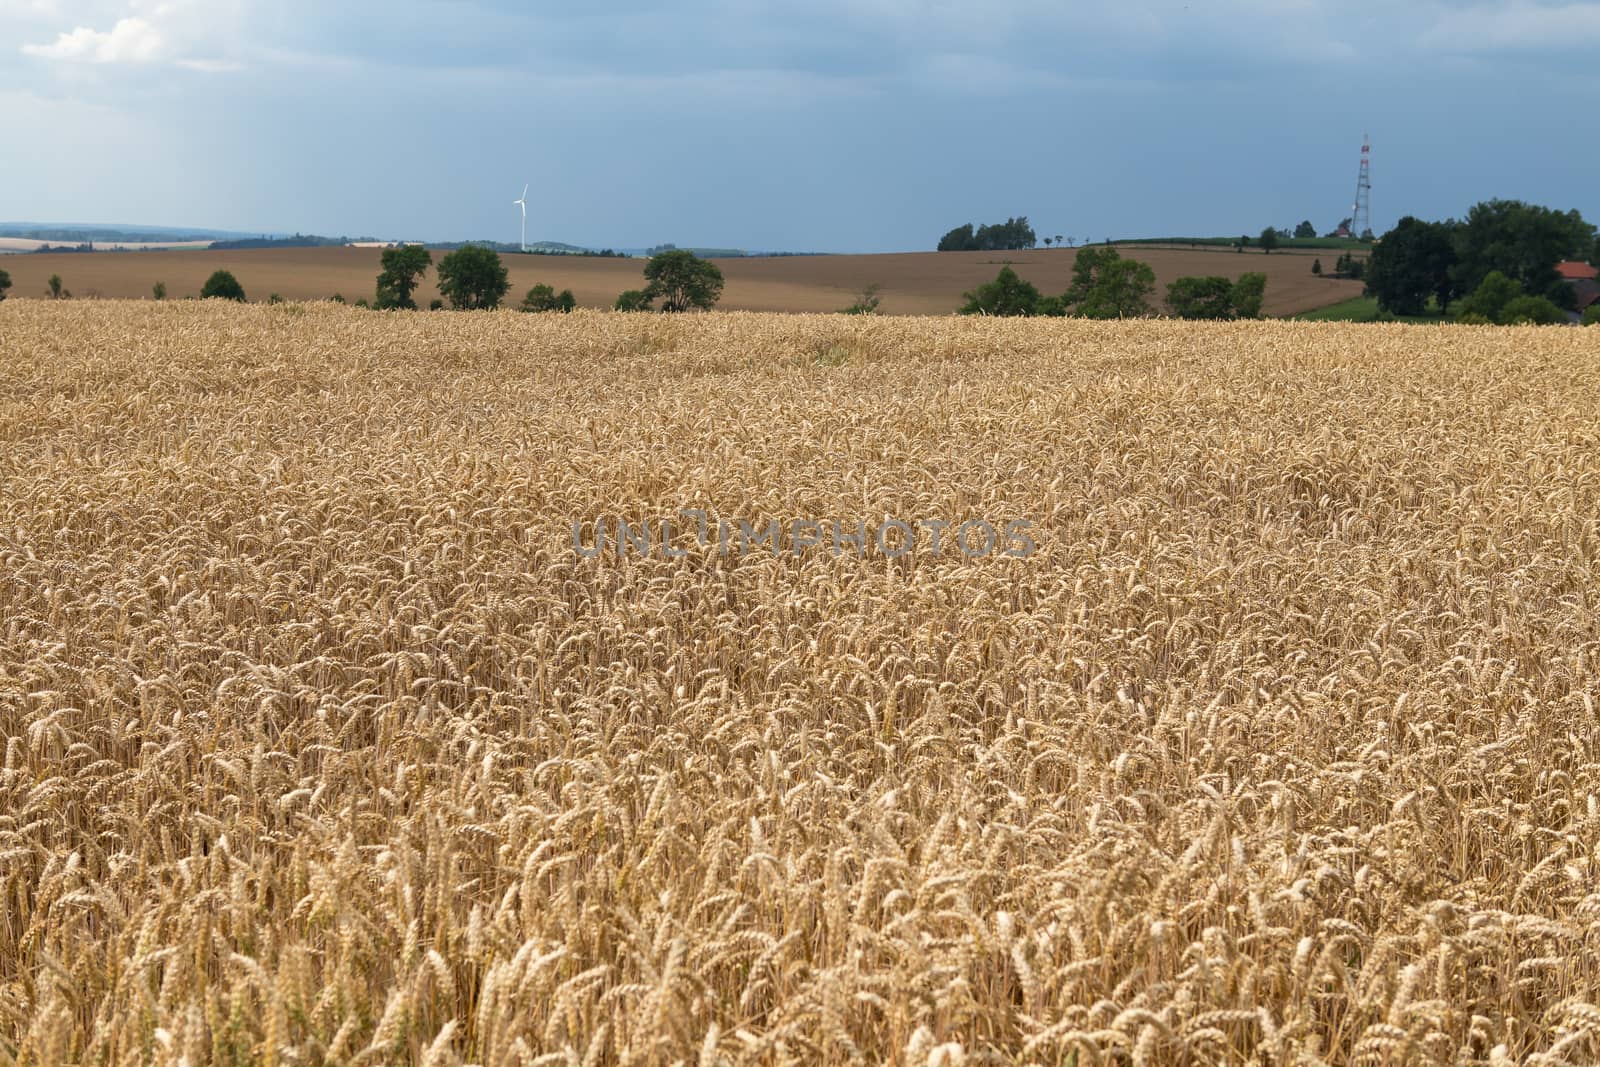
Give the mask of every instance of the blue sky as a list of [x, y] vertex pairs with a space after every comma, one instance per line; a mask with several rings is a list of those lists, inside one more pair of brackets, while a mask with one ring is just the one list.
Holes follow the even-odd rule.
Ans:
[[516, 195], [531, 182], [529, 237], [622, 247], [662, 243], [846, 252], [926, 249], [955, 224], [1026, 214], [1041, 233], [1079, 238], [1250, 233], [1308, 218], [1327, 231], [1349, 210], [1363, 131], [1373, 136], [1373, 223], [1381, 232], [1402, 215], [1457, 216], [1478, 199], [1512, 196], [1600, 217], [1600, 2], [1467, 3], [1462, 0], [1122, 0], [1109, 4], [1032, 0], [825, 0], [788, 4], [711, 0], [574, 4], [341, 0], [0, 0], [0, 140], [6, 147], [0, 218], [177, 225], [429, 239], [517, 236]]

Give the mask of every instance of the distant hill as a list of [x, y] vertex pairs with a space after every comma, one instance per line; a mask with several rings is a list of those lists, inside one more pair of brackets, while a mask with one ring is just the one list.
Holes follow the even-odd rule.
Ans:
[[[742, 249], [688, 246], [684, 249], [701, 258], [754, 258], [827, 255], [832, 253], [776, 251], [754, 251]], [[678, 246], [665, 244], [643, 248], [630, 248], [621, 250], [626, 254], [643, 257], [649, 257], [665, 251], [675, 250]]]
[[156, 244], [163, 243], [186, 244], [198, 241], [244, 238], [254, 235], [235, 232], [177, 227], [158, 227], [130, 224], [97, 224], [18, 222], [0, 222], [0, 237], [13, 238], [68, 244], [98, 243], [103, 244]]
[[245, 238], [213, 241], [211, 248], [215, 250], [241, 250], [275, 248], [338, 247], [363, 242], [377, 242], [376, 238], [325, 237], [318, 235], [297, 234], [288, 236]]
[[[1240, 237], [1176, 237], [1121, 239], [1112, 242], [1117, 245], [1155, 245], [1179, 248], [1185, 247], [1198, 248], [1218, 247], [1231, 248], [1239, 243]], [[1302, 249], [1311, 250], [1369, 250], [1373, 242], [1350, 238], [1323, 237], [1313, 238], [1280, 237], [1277, 246], [1280, 250]], [[1258, 250], [1258, 236], [1253, 234], [1249, 236], [1249, 247]]]

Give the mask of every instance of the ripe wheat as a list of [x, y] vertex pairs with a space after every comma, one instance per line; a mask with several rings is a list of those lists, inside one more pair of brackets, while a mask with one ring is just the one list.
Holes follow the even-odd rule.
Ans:
[[[263, 307], [5, 302], [0, 328], [0, 1064], [814, 1064], [1591, 1063], [1600, 1057], [1600, 358], [1591, 332], [1564, 330], [807, 317], [364, 313], [320, 304]], [[1020, 517], [1036, 522], [1040, 551], [1026, 559], [914, 554], [579, 557], [569, 527], [601, 515], [672, 515], [687, 507], [741, 520]]]

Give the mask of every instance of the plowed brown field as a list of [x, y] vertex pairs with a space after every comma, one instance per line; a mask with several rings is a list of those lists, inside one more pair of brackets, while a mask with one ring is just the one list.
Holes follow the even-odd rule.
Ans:
[[[1074, 250], [1033, 250], [1007, 253], [921, 253], [728, 259], [717, 261], [727, 280], [722, 309], [824, 313], [845, 307], [865, 284], [880, 283], [883, 311], [893, 314], [947, 314], [961, 304], [962, 293], [992, 278], [1006, 262], [1048, 294], [1066, 289], [1075, 257]], [[12, 297], [40, 297], [53, 273], [78, 297], [147, 298], [155, 281], [165, 282], [171, 299], [197, 294], [212, 270], [227, 269], [236, 275], [253, 301], [276, 293], [290, 300], [325, 298], [338, 292], [351, 301], [372, 295], [381, 254], [376, 248], [318, 248], [233, 251], [32, 254], [5, 257], [0, 264], [13, 277]], [[1238, 254], [1226, 251], [1129, 248], [1125, 253], [1151, 264], [1158, 277], [1158, 297], [1179, 276], [1217, 274], [1233, 278], [1248, 270], [1268, 273], [1265, 314], [1282, 316], [1332, 304], [1360, 294], [1361, 283], [1319, 278], [1311, 273], [1311, 254]], [[536, 282], [571, 289], [583, 307], [608, 307], [622, 290], [642, 287], [643, 260], [508, 255], [514, 303]], [[438, 295], [430, 271], [417, 297], [423, 304]], [[1334, 253], [1319, 254], [1330, 267]]]

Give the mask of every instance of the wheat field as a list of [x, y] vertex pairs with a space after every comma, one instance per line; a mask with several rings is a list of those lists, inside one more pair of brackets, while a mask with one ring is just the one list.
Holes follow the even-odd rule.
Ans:
[[[0, 1064], [911, 1064], [1588, 1064], [1600, 1059], [1600, 332], [1566, 329], [697, 315], [382, 314], [318, 305], [8, 302], [0, 316]], [[678, 551], [594, 551], [593, 523], [660, 521], [692, 509], [716, 522], [1029, 521], [1038, 551], [1023, 555], [817, 547], [735, 553], [682, 534]]]

